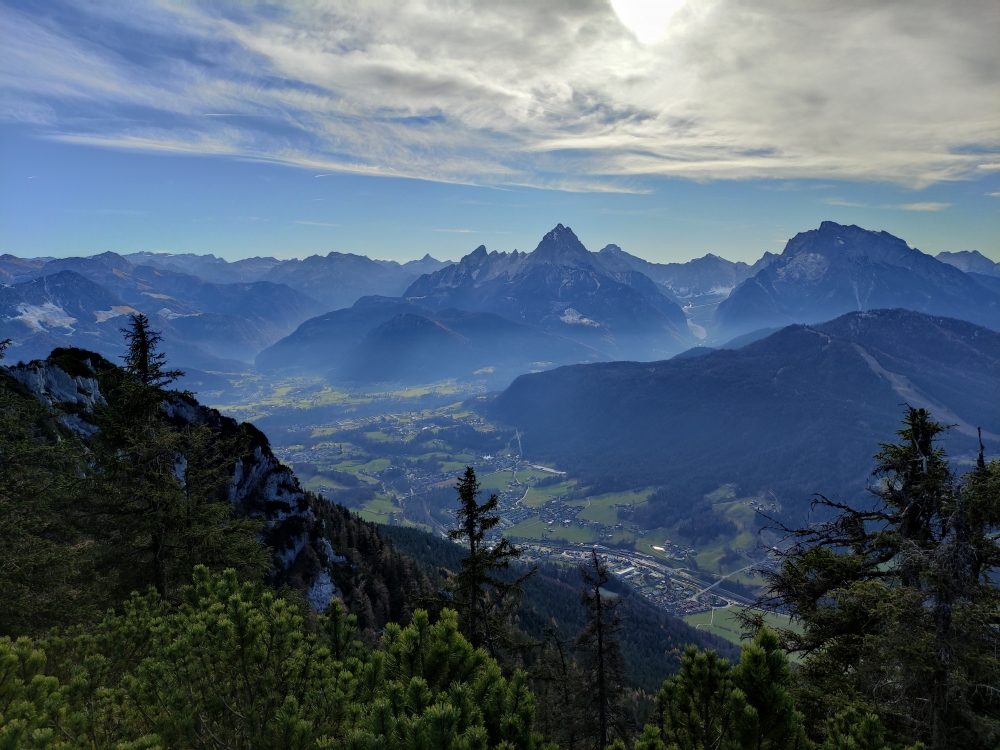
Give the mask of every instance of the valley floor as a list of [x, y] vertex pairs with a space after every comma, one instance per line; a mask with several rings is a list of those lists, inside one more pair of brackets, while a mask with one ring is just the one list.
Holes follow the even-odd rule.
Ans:
[[608, 557], [612, 571], [662, 610], [737, 642], [740, 634], [711, 620], [713, 613], [752, 604], [762, 571], [774, 564], [754, 522], [757, 512], [777, 509], [764, 497], [737, 497], [733, 487], [724, 484], [708, 497], [714, 508], [734, 523], [737, 533], [707, 541], [686, 540], [675, 528], [642, 529], [631, 519], [636, 509], [645, 504], [653, 488], [592, 494], [573, 477], [522, 455], [517, 433], [501, 431], [476, 412], [482, 391], [448, 382], [414, 388], [359, 391], [335, 390], [320, 381], [302, 379], [259, 383], [241, 393], [240, 402], [219, 407], [234, 417], [255, 420], [269, 435], [276, 456], [295, 469], [305, 487], [349, 506], [365, 520], [391, 525], [416, 527], [443, 537], [453, 525], [457, 504], [452, 487], [457, 476], [469, 465], [476, 470], [483, 492], [498, 495], [501, 524], [495, 537], [505, 536], [521, 546], [526, 563], [551, 562], [576, 566], [594, 546]]

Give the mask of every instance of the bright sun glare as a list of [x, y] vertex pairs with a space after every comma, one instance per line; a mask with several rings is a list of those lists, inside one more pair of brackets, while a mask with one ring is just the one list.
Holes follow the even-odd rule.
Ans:
[[635, 33], [641, 42], [647, 44], [655, 42], [663, 36], [666, 26], [674, 14], [685, 4], [685, 0], [612, 0], [612, 5], [621, 22]]

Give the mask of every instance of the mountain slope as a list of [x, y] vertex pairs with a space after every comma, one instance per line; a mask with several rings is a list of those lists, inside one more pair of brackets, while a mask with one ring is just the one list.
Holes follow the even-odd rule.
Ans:
[[942, 252], [935, 256], [938, 260], [955, 267], [967, 273], [973, 273], [1000, 278], [1000, 264], [993, 261], [977, 251], [962, 251], [960, 252]]
[[430, 315], [432, 310], [407, 299], [373, 296], [357, 300], [351, 307], [332, 311], [305, 321], [292, 333], [259, 353], [256, 359], [256, 367], [263, 371], [295, 370], [322, 373], [340, 365], [346, 352], [361, 342], [370, 330], [403, 313], [411, 313], [417, 315]]
[[706, 329], [711, 325], [712, 317], [719, 304], [742, 282], [770, 264], [777, 256], [768, 252], [752, 266], [742, 262], [732, 262], [712, 254], [683, 263], [656, 264], [629, 254], [614, 244], [605, 247], [597, 254], [604, 266], [623, 265], [643, 274], [654, 282], [664, 295], [682, 307], [690, 322], [692, 329], [700, 339], [707, 335]]
[[323, 305], [284, 285], [266, 282], [215, 284], [186, 273], [136, 264], [122, 256], [109, 252], [86, 258], [75, 257], [36, 262], [7, 262], [7, 266], [18, 272], [17, 279], [23, 281], [65, 272], [77, 273], [113, 293], [128, 307], [146, 313], [158, 325], [172, 325], [186, 346], [199, 346], [216, 357], [250, 361], [262, 349], [293, 331], [298, 324], [322, 311]]
[[256, 365], [263, 372], [306, 372], [329, 375], [334, 381], [427, 383], [449, 378], [484, 380], [494, 387], [505, 387], [516, 375], [561, 364], [604, 360], [603, 354], [581, 343], [493, 314], [452, 309], [435, 311], [412, 300], [366, 296], [347, 309], [334, 311], [305, 322], [294, 333], [258, 354]]
[[364, 256], [332, 252], [325, 256], [311, 256], [304, 259], [283, 261], [269, 270], [265, 278], [270, 281], [285, 284], [320, 301], [327, 310], [345, 309], [363, 296], [398, 296], [420, 275], [437, 270], [446, 264], [427, 256], [419, 261], [413, 261], [402, 265], [394, 261], [377, 261]]
[[908, 246], [904, 241], [885, 232], [871, 232], [856, 226], [846, 226], [824, 221], [819, 229], [801, 233], [790, 240], [781, 256], [742, 284], [717, 309], [714, 320], [722, 339], [760, 328], [826, 320], [851, 311], [898, 307], [934, 315], [950, 316], [1000, 331], [1000, 298], [958, 269]]
[[492, 387], [504, 387], [519, 374], [544, 369], [556, 364], [601, 360], [601, 354], [578, 342], [551, 334], [535, 327], [511, 321], [497, 315], [451, 309], [422, 315], [409, 312], [402, 313], [370, 330], [358, 345], [344, 354], [342, 361], [331, 370], [330, 378], [336, 381], [426, 383], [447, 379], [486, 381]]
[[520, 430], [525, 452], [589, 479], [607, 477], [623, 488], [665, 484], [666, 494], [688, 503], [730, 481], [744, 493], [772, 492], [786, 507], [801, 511], [813, 491], [863, 500], [873, 445], [892, 439], [904, 402], [930, 406], [942, 421], [962, 423], [947, 438], [951, 452], [973, 449], [976, 425], [995, 449], [1000, 438], [1000, 414], [992, 406], [1000, 401], [1000, 334], [965, 322], [898, 310], [848, 315], [820, 326], [791, 326], [735, 351], [719, 350], [700, 356], [647, 364], [615, 363], [568, 367], [518, 378], [491, 406], [490, 417]]
[[122, 256], [134, 264], [151, 266], [158, 269], [191, 275], [212, 283], [243, 283], [263, 280], [270, 269], [283, 262], [271, 257], [253, 257], [230, 262], [212, 255], [176, 254], [141, 252]]
[[218, 356], [249, 361], [262, 349], [294, 330], [297, 325], [323, 310], [320, 303], [284, 285], [261, 281], [249, 283], [213, 284], [189, 274], [136, 265], [112, 252], [91, 257], [52, 260], [38, 271], [42, 276], [69, 269], [114, 292], [133, 308], [174, 323], [187, 342], [199, 345]]
[[[27, 361], [46, 358], [54, 348], [73, 346], [91, 349], [114, 361], [124, 352], [124, 343], [119, 329], [124, 325], [128, 314], [139, 311], [112, 292], [75, 272], [69, 270], [0, 288], [0, 339], [11, 338], [13, 343], [7, 353], [9, 359]], [[155, 323], [157, 328], [162, 329], [165, 349], [173, 363], [185, 367], [225, 372], [236, 372], [246, 368], [244, 364], [211, 354], [188, 341], [182, 332], [170, 325], [170, 321], [157, 317]]]
[[546, 235], [532, 253], [490, 253], [482, 246], [453, 266], [420, 278], [406, 290], [404, 296], [436, 309], [453, 308], [495, 313], [519, 322], [528, 323], [582, 342], [613, 356], [647, 358], [678, 351], [693, 343], [682, 312], [677, 305], [664, 297], [643, 277], [628, 278], [619, 271], [610, 271], [583, 246], [572, 230], [560, 224]]

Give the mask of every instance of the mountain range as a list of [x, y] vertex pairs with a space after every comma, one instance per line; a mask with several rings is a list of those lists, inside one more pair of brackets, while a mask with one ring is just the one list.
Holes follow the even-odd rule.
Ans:
[[[898, 427], [903, 404], [929, 408], [936, 419], [953, 426], [944, 442], [952, 455], [976, 449], [978, 426], [992, 451], [1000, 447], [1000, 333], [967, 322], [897, 309], [848, 314], [818, 325], [791, 325], [745, 347], [652, 363], [616, 362], [564, 367], [547, 372], [520, 376], [490, 405], [489, 418], [519, 430], [525, 452], [570, 473], [623, 488], [664, 485], [662, 496], [688, 503], [730, 482], [744, 495], [771, 494], [798, 517], [815, 491], [855, 500], [864, 499], [873, 446], [888, 439]], [[647, 528], [662, 525], [649, 517]]]
[[686, 263], [656, 264], [630, 254], [613, 244], [591, 253], [571, 229], [560, 224], [543, 237], [533, 252], [498, 252], [479, 247], [455, 264], [426, 257], [403, 264], [336, 252], [292, 261], [263, 256], [232, 262], [210, 255], [142, 253], [59, 259], [0, 257], [0, 335], [14, 340], [10, 356], [30, 359], [45, 356], [54, 345], [88, 346], [112, 358], [121, 352], [120, 323], [129, 312], [144, 311], [163, 332], [168, 356], [180, 366], [207, 372], [240, 372], [254, 363], [262, 373], [305, 372], [323, 375], [338, 383], [412, 382], [448, 378], [480, 381], [500, 389], [520, 374], [567, 364], [616, 360], [659, 361], [693, 348], [737, 348], [792, 323], [814, 324], [849, 312], [898, 307], [967, 321], [1000, 330], [1000, 266], [976, 251], [927, 255], [889, 234], [824, 221], [820, 227], [794, 236], [780, 255], [767, 253], [752, 265], [709, 254]]
[[631, 269], [607, 268], [596, 254], [588, 252], [572, 230], [560, 224], [544, 236], [532, 253], [489, 253], [483, 245], [456, 264], [419, 278], [403, 295], [435, 309], [455, 308], [496, 314], [578, 340], [613, 357], [651, 359], [677, 352], [695, 342], [681, 308], [662, 294], [648, 277]]
[[425, 383], [451, 378], [467, 380], [477, 379], [502, 388], [519, 374], [562, 364], [608, 360], [602, 353], [575, 340], [490, 313], [465, 311], [456, 309], [434, 310], [409, 299], [366, 296], [347, 309], [333, 311], [302, 324], [294, 333], [261, 352], [255, 361], [258, 371], [324, 374], [336, 382], [384, 382]]
[[361, 255], [332, 252], [325, 256], [314, 255], [303, 259], [280, 260], [269, 257], [257, 257], [230, 262], [212, 255], [142, 253], [126, 256], [132, 262], [166, 270], [194, 275], [214, 283], [238, 283], [266, 281], [284, 284], [320, 302], [327, 310], [347, 307], [363, 296], [398, 296], [418, 277], [449, 265], [449, 261], [438, 261], [429, 255], [401, 264], [395, 261], [373, 260]]
[[830, 319], [847, 312], [895, 307], [966, 320], [1000, 331], [1000, 297], [968, 274], [949, 264], [908, 246], [906, 242], [886, 232], [870, 232], [859, 227], [823, 222], [819, 229], [797, 234], [787, 244], [782, 254], [735, 289], [718, 307], [713, 321], [717, 331], [726, 336], [733, 336], [760, 328], [798, 323], [811, 323]]

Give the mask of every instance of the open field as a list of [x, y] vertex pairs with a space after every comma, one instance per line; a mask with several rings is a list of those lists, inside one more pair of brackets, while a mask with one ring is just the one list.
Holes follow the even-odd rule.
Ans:
[[[281, 409], [293, 408], [305, 412], [313, 408], [336, 406], [348, 408], [384, 403], [386, 413], [397, 411], [407, 402], [416, 402], [423, 397], [432, 396], [440, 398], [455, 397], [454, 411], [469, 414], [468, 410], [460, 408], [461, 400], [483, 392], [481, 387], [448, 381], [408, 387], [388, 385], [382, 390], [378, 385], [361, 390], [332, 386], [320, 377], [298, 377], [273, 380], [261, 375], [248, 375], [232, 381], [234, 389], [230, 403], [212, 405], [224, 413], [244, 421], [253, 421]], [[434, 410], [428, 409], [427, 416]]]
[[567, 504], [577, 506], [601, 506], [612, 507], [616, 504], [628, 504], [637, 505], [646, 501], [651, 491], [649, 488], [633, 490], [595, 495], [591, 497], [569, 501]]
[[526, 496], [522, 501], [523, 504], [532, 507], [537, 507], [550, 500], [567, 494], [575, 488], [576, 484], [576, 480], [568, 480], [557, 484], [541, 487], [530, 487]]
[[506, 530], [505, 535], [512, 539], [531, 539], [560, 540], [572, 543], [581, 543], [593, 542], [597, 540], [597, 533], [589, 527], [581, 527], [573, 525], [566, 527], [556, 524], [549, 525], [536, 516], [525, 520]]
[[384, 524], [388, 522], [390, 512], [393, 513], [401, 514], [401, 510], [397, 504], [393, 502], [389, 496], [379, 493], [374, 499], [366, 502], [363, 508], [357, 511], [360, 516], [366, 520]]
[[[737, 621], [737, 614], [744, 609], [736, 607], [730, 607], [723, 609], [714, 609], [708, 612], [703, 612], [683, 617], [684, 621], [700, 630], [712, 633], [737, 644], [741, 643], [742, 632]], [[800, 631], [798, 624], [791, 621], [789, 617], [767, 613], [764, 618], [767, 625], [772, 627], [789, 628]]]

